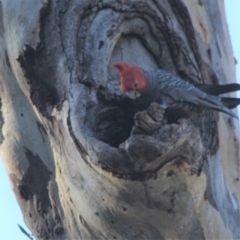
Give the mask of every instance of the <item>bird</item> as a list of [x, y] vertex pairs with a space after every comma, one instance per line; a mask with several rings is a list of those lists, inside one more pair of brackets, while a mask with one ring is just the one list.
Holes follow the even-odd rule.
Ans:
[[177, 76], [171, 73], [161, 69], [153, 69], [143, 68], [137, 65], [132, 65], [126, 62], [117, 62], [111, 66], [117, 69], [119, 74], [121, 91], [126, 94], [126, 96], [140, 104], [145, 103], [145, 105], [149, 105], [153, 102], [157, 102], [165, 109], [171, 111], [171, 114], [177, 113], [183, 116], [190, 116], [195, 113], [199, 113], [205, 109], [209, 109], [223, 112], [237, 119], [238, 119], [238, 116], [230, 110], [236, 107], [240, 104], [240, 98], [222, 97], [218, 95], [240, 90], [240, 84], [235, 83], [222, 85], [192, 84]]

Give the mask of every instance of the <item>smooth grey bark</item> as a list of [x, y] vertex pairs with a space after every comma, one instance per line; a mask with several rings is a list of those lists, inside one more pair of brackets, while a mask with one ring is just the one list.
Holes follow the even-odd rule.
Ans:
[[226, 83], [234, 78], [234, 65], [224, 14], [223, 1], [159, 0], [103, 1], [75, 0], [67, 1], [47, 0], [43, 1], [1, 0], [0, 5], [0, 29], [1, 135], [1, 155], [26, 222], [36, 239], [240, 239], [239, 191], [239, 145], [236, 122], [228, 116], [209, 111], [196, 115], [189, 119], [181, 119], [178, 124], [165, 123], [162, 110], [156, 103], [138, 108], [120, 93], [117, 73], [110, 66], [117, 61], [126, 61], [146, 67], [161, 68], [176, 74], [188, 81], [196, 83]]

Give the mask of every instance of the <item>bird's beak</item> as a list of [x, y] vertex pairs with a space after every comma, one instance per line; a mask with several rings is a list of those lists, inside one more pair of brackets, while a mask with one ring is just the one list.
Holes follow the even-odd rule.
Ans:
[[139, 97], [140, 97], [141, 94], [138, 92], [134, 90], [130, 90], [132, 91], [127, 91], [126, 94], [129, 98], [134, 99], [135, 99]]

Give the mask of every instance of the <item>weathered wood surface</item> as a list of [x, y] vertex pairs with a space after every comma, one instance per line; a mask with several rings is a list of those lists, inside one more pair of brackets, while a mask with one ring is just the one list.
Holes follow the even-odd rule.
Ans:
[[47, 0], [43, 1], [1, 0], [0, 5], [0, 41], [1, 149], [1, 156], [26, 222], [35, 237], [41, 239], [240, 239], [239, 201], [240, 197], [239, 174], [239, 139], [237, 122], [228, 116], [208, 111], [188, 119], [181, 119], [178, 124], [168, 124], [163, 118], [163, 110], [157, 105], [138, 107], [120, 93], [117, 72], [110, 66], [121, 59], [145, 67], [161, 68], [176, 74], [190, 82], [220, 84], [235, 81], [234, 64], [222, 1], [163, 0], [99, 1], [92, 0], [68, 1]]

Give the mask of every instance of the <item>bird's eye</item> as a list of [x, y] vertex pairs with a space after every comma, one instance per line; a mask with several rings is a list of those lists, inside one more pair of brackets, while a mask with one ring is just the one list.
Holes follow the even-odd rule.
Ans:
[[134, 85], [135, 88], [137, 88], [138, 84], [138, 82], [135, 82]]

